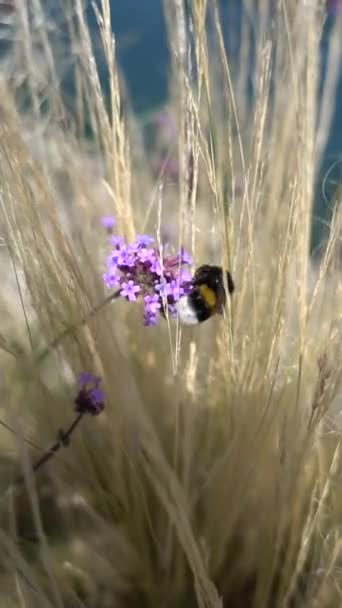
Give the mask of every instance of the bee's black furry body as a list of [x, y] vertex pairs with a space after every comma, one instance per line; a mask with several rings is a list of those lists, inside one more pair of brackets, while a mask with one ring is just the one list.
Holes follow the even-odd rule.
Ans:
[[[222, 314], [226, 301], [226, 288], [231, 295], [235, 288], [231, 274], [227, 271], [225, 273], [221, 267], [212, 265], [203, 265], [198, 268], [192, 280], [192, 289], [188, 295], [184, 299], [180, 308], [180, 318], [185, 324], [194, 325], [205, 321], [215, 314]], [[224, 282], [226, 279], [226, 286]]]

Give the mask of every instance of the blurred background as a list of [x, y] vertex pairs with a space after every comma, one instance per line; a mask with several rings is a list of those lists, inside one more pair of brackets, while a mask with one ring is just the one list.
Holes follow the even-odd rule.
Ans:
[[[129, 96], [134, 109], [138, 114], [143, 116], [167, 102], [168, 96], [168, 82], [170, 58], [162, 0], [111, 0], [112, 27], [117, 39], [118, 59], [127, 84]], [[321, 221], [329, 218], [329, 206], [335, 198], [336, 191], [342, 182], [342, 70], [340, 69], [336, 84], [336, 103], [332, 111], [331, 129], [323, 156], [317, 183], [316, 203], [312, 246], [314, 251], [318, 247], [323, 228]], [[225, 43], [230, 57], [236, 58], [239, 51], [242, 23], [249, 23], [252, 31], [256, 23], [258, 7], [258, 2], [251, 2], [249, 9], [237, 0], [220, 0], [220, 6], [223, 26], [225, 30]], [[329, 40], [332, 25], [342, 11], [342, 0], [326, 0], [326, 17], [322, 39], [321, 89], [325, 86], [326, 68]], [[309, 11], [317, 4], [316, 0], [297, 0], [303, 3], [303, 9]], [[90, 8], [88, 18], [95, 28], [94, 15]], [[253, 55], [249, 59], [249, 71], [253, 74]], [[251, 80], [251, 95], [253, 85]]]
[[[127, 95], [127, 102], [145, 128], [145, 137], [148, 146], [156, 131], [160, 131], [161, 137], [169, 140], [177, 137], [175, 126], [166, 109], [169, 96], [170, 68], [171, 59], [164, 8], [168, 6], [161, 0], [110, 0], [112, 29], [115, 35], [117, 57]], [[312, 248], [314, 252], [318, 251], [325, 224], [342, 182], [342, 69], [338, 67], [334, 82], [328, 84], [334, 88], [335, 104], [327, 111], [331, 113], [331, 128], [319, 163], [315, 201]], [[57, 68], [67, 104], [71, 113], [75, 96], [74, 85], [74, 65], [75, 53], [70, 51], [70, 24], [73, 18], [74, 6], [72, 0], [46, 0], [39, 4], [42, 15], [42, 23], [37, 17], [37, 0], [27, 3], [27, 15], [32, 17], [31, 29], [38, 33], [44, 21], [48, 20], [50, 40], [54, 40], [61, 56]], [[13, 43], [16, 37], [19, 4], [14, 0], [0, 0], [0, 48], [2, 71], [6, 78], [14, 79], [18, 88], [19, 103], [25, 108], [28, 102], [25, 93], [25, 75], [18, 64], [13, 64]], [[243, 3], [236, 0], [219, 0], [222, 22], [225, 35], [225, 42], [233, 68], [241, 46], [242, 27], [249, 27], [251, 33], [257, 25], [258, 2]], [[298, 0], [302, 5], [302, 18], [319, 7], [325, 11], [325, 16], [321, 47], [321, 94], [326, 85], [326, 67], [329, 56], [329, 41], [332, 27], [342, 13], [342, 0]], [[85, 4], [85, 16], [92, 34], [104, 90], [106, 87], [107, 76], [95, 14], [91, 2]], [[253, 95], [253, 52], [245, 59], [250, 76], [250, 99]], [[170, 178], [177, 178], [177, 171], [171, 158], [167, 168]], [[265, 26], [272, 29], [272, 23], [270, 19]], [[39, 54], [39, 42], [35, 51]]]
[[[102, 10], [89, 0], [0, 0], [0, 203], [1, 324], [0, 333], [0, 431], [3, 502], [0, 511], [0, 608], [69, 608], [196, 608], [338, 608], [342, 607], [341, 388], [342, 282], [341, 213], [331, 211], [341, 197], [342, 147], [341, 0], [114, 0], [101, 0]], [[131, 242], [136, 232], [156, 235], [159, 241], [183, 245], [193, 256], [194, 264], [220, 263], [231, 270], [237, 287], [224, 316], [190, 329], [162, 321], [156, 329], [144, 327], [142, 307], [120, 298], [113, 306], [99, 307], [106, 294], [102, 277], [111, 249], [99, 218], [114, 214], [116, 223], [113, 233]], [[100, 418], [85, 420], [69, 447], [33, 478], [31, 467], [71, 423], [77, 376], [81, 370], [102, 377], [107, 406]], [[25, 473], [25, 486], [12, 493], [19, 471]], [[112, 65], [112, 30], [119, 67]], [[322, 259], [309, 256], [311, 251], [323, 253]]]

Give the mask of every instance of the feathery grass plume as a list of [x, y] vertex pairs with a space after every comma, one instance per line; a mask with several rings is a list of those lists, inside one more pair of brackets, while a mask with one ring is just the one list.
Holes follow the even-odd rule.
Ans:
[[[341, 604], [342, 530], [341, 461], [341, 203], [339, 190], [321, 257], [313, 262], [309, 252], [315, 185], [328, 131], [341, 53], [340, 16], [329, 20], [329, 48], [326, 77], [320, 98], [320, 46], [326, 25], [325, 2], [242, 0], [243, 16], [238, 25], [228, 20], [230, 3], [172, 0], [164, 3], [172, 59], [169, 106], [176, 123], [177, 184], [160, 176], [156, 185], [144, 152], [139, 124], [130, 114], [130, 103], [117, 67], [108, 0], [99, 0], [95, 8], [99, 36], [92, 39], [81, 0], [58, 4], [58, 24], [54, 29], [40, 0], [17, 1], [16, 31], [6, 58], [0, 106], [1, 298], [0, 354], [1, 362], [1, 470], [4, 487], [20, 474], [27, 479], [23, 493], [7, 495], [0, 508], [0, 605], [29, 608], [162, 606], [196, 608], [338, 608]], [[212, 262], [232, 270], [237, 290], [222, 319], [217, 316], [195, 328], [181, 330], [177, 322], [160, 324], [151, 331], [143, 325], [141, 311], [124, 300], [145, 295], [151, 316], [159, 312], [154, 282], [148, 294], [130, 273], [140, 255], [145, 280], [163, 247], [163, 233], [171, 234], [170, 241], [189, 250], [196, 266]], [[73, 380], [79, 369], [96, 369], [103, 382], [107, 408], [98, 417], [85, 416], [69, 447], [35, 477], [29, 464], [39, 459], [46, 439], [64, 426], [74, 395]], [[110, 261], [123, 291], [114, 304], [90, 313], [105, 298], [102, 274], [108, 251], [98, 217], [116, 217], [115, 233], [124, 236], [124, 258], [137, 233], [156, 235], [154, 246], [136, 247], [133, 267]], [[61, 85], [62, 71], [72, 65], [76, 99], [71, 109]], [[97, 52], [106, 60], [109, 100], [102, 89]], [[23, 81], [31, 101], [23, 114], [17, 102]], [[237, 57], [230, 52], [237, 26], [241, 41]], [[57, 34], [61, 31], [71, 44], [66, 51]], [[111, 247], [116, 256], [121, 247], [113, 240]], [[85, 392], [77, 407], [88, 405]], [[47, 348], [47, 355], [39, 360], [40, 348]], [[106, 220], [104, 230], [114, 230]]]

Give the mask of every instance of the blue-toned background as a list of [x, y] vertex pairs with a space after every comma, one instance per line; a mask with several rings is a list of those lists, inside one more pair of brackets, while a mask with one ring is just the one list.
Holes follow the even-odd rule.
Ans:
[[[118, 59], [128, 84], [130, 96], [133, 106], [137, 112], [142, 112], [162, 103], [166, 100], [169, 57], [168, 45], [161, 0], [112, 0], [111, 5], [113, 30], [116, 35], [118, 47]], [[327, 153], [331, 157], [336, 157], [342, 155], [342, 71], [341, 69], [338, 84], [334, 117], [330, 135]], [[222, 13], [224, 21], [233, 24], [233, 30], [238, 33], [241, 16], [241, 3], [234, 0], [222, 0]], [[327, 48], [331, 26], [335, 18], [332, 14], [327, 18], [323, 36], [322, 51], [323, 79]], [[238, 36], [233, 40], [226, 40], [231, 52], [238, 46]], [[89, 11], [89, 19], [94, 22], [94, 18]]]
[[[132, 104], [137, 113], [143, 113], [163, 103], [167, 98], [167, 88], [169, 57], [166, 31], [161, 0], [111, 0], [112, 26], [117, 39], [118, 60], [126, 80]], [[330, 214], [322, 194], [322, 178], [335, 160], [342, 159], [342, 69], [339, 75], [334, 115], [321, 169], [321, 175], [318, 180], [315, 212], [318, 217], [325, 218]], [[241, 3], [236, 0], [222, 0], [221, 5], [223, 23], [230, 23], [230, 30], [237, 33], [234, 39], [227, 35], [225, 40], [231, 54], [239, 45], [238, 33], [240, 21], [242, 16]], [[325, 66], [330, 32], [336, 15], [330, 14], [326, 20], [322, 43], [322, 87], [324, 87]], [[328, 199], [333, 197], [338, 182], [342, 182], [342, 166], [340, 162], [330, 173], [325, 192]], [[314, 228], [314, 238], [313, 247], [317, 243], [318, 223]], [[90, 20], [95, 18], [89, 13]]]
[[[164, 18], [162, 0], [111, 0], [112, 28], [116, 38], [118, 61], [125, 79], [131, 104], [138, 116], [143, 116], [162, 105], [167, 99], [170, 58], [166, 28]], [[329, 207], [326, 200], [333, 200], [337, 187], [342, 181], [342, 70], [340, 70], [336, 94], [334, 114], [320, 173], [318, 177], [315, 214], [319, 218], [327, 219], [329, 215]], [[231, 57], [238, 51], [240, 25], [242, 17], [242, 3], [238, 0], [219, 0], [225, 34], [225, 41]], [[69, 42], [67, 25], [60, 22], [65, 12], [65, 0], [45, 0], [44, 5], [52, 26], [51, 31], [56, 27], [58, 42], [64, 50], [68, 48]], [[322, 70], [321, 87], [324, 88], [325, 68], [330, 32], [336, 18], [335, 12], [342, 11], [342, 0], [325, 0], [331, 14], [326, 18], [322, 41]], [[74, 94], [72, 69], [64, 69], [61, 77], [65, 94], [72, 109]], [[93, 35], [95, 47], [100, 46], [95, 16], [90, 1], [86, 8], [88, 22]], [[8, 46], [3, 30], [3, 9], [0, 15], [0, 57]], [[322, 178], [337, 159], [341, 160], [333, 168], [325, 185], [325, 198], [322, 194]], [[105, 64], [101, 64], [99, 51], [98, 57], [103, 86], [107, 81]], [[248, 15], [243, 18], [249, 18], [254, 26], [256, 15]], [[317, 229], [316, 223], [313, 247], [317, 241]], [[21, 89], [24, 107], [27, 102]]]

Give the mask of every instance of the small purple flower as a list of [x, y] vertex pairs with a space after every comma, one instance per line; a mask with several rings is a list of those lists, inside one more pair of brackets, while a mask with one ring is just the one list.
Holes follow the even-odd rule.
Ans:
[[154, 249], [151, 249], [143, 248], [138, 251], [137, 255], [141, 263], [149, 263], [152, 265], [156, 259], [156, 254]]
[[157, 293], [158, 293], [160, 298], [165, 298], [170, 295], [171, 291], [170, 290], [170, 285], [166, 278], [162, 276], [160, 282], [155, 284], [155, 289]]
[[101, 219], [101, 223], [104, 228], [110, 233], [111, 233], [115, 224], [115, 220], [114, 217], [110, 216], [103, 216]]
[[144, 325], [147, 326], [156, 326], [158, 322], [157, 319], [157, 315], [145, 311], [144, 314]]
[[145, 312], [149, 314], [156, 315], [159, 310], [161, 307], [160, 300], [158, 294], [153, 294], [155, 295], [146, 295], [144, 298], [145, 308]]
[[184, 294], [184, 291], [181, 286], [178, 280], [173, 279], [168, 285], [168, 295], [172, 297], [175, 301], [179, 301], [180, 296]]
[[125, 297], [130, 301], [135, 301], [138, 299], [137, 298], [136, 294], [140, 292], [140, 286], [136, 284], [134, 284], [133, 280], [129, 280], [128, 282], [123, 282], [122, 284], [122, 288], [120, 294], [121, 296]]
[[133, 268], [135, 265], [135, 260], [133, 255], [129, 252], [125, 246], [123, 246], [119, 252], [117, 259], [117, 263], [118, 267], [124, 267]]
[[150, 267], [151, 272], [159, 276], [163, 275], [162, 274], [162, 269], [160, 261], [156, 256], [151, 263], [151, 269]]
[[169, 304], [168, 307], [168, 312], [171, 319], [176, 319], [177, 317], [177, 308], [175, 304]]
[[92, 375], [91, 373], [84, 372], [79, 375], [78, 383], [80, 387], [74, 402], [76, 412], [82, 414], [98, 415], [103, 411], [105, 398], [102, 390], [99, 385], [100, 385], [101, 379]]
[[192, 276], [190, 272], [186, 269], [181, 269], [180, 272], [179, 276], [179, 280], [183, 287], [184, 289], [188, 284], [190, 285], [192, 280]]
[[103, 279], [105, 284], [107, 288], [111, 289], [120, 285], [120, 277], [118, 273], [114, 270], [114, 271], [107, 273], [103, 274]]
[[181, 264], [187, 265], [191, 265], [192, 263], [192, 259], [190, 255], [184, 248], [185, 247], [181, 247], [180, 254]]
[[114, 247], [119, 248], [124, 244], [124, 238], [120, 236], [116, 236], [112, 235], [110, 238], [110, 242]]
[[150, 244], [154, 242], [154, 239], [148, 235], [137, 235], [136, 238], [136, 245], [139, 247], [146, 247]]
[[107, 262], [107, 268], [110, 269], [117, 266], [117, 261], [120, 254], [120, 250], [116, 249], [117, 250], [113, 250], [109, 257], [108, 255]]

